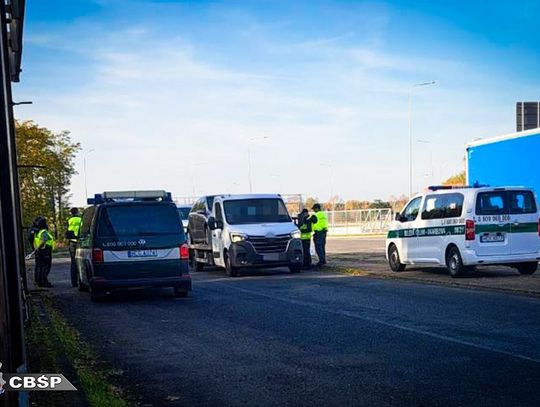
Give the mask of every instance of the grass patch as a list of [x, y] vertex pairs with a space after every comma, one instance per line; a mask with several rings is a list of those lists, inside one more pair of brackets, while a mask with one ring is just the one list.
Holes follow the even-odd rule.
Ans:
[[31, 314], [31, 324], [27, 332], [27, 338], [32, 360], [39, 366], [32, 366], [33, 369], [38, 368], [44, 371], [62, 371], [63, 360], [67, 358], [67, 362], [72, 365], [79, 379], [81, 388], [91, 406], [127, 407], [129, 403], [121, 396], [119, 389], [110, 384], [109, 378], [112, 374], [98, 362], [98, 356], [86, 343], [82, 341], [78, 332], [69, 326], [62, 314], [54, 307], [50, 298], [37, 293], [32, 296], [38, 296], [30, 308]]

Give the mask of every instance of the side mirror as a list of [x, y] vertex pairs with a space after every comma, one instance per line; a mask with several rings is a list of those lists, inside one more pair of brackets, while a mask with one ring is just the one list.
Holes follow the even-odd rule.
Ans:
[[401, 215], [398, 211], [395, 215], [395, 220], [401, 222], [403, 222], [404, 219], [403, 215]]
[[218, 227], [216, 220], [212, 215], [211, 217], [209, 217], [207, 222], [210, 230], [214, 230], [217, 229], [217, 225]]

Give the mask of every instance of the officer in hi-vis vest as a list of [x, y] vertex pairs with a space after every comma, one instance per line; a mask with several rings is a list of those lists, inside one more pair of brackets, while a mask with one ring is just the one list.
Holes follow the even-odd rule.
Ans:
[[80, 229], [82, 219], [79, 215], [78, 208], [73, 207], [70, 212], [72, 216], [68, 220], [68, 228], [66, 233], [66, 237], [69, 241], [69, 249], [71, 261], [71, 283], [72, 287], [77, 287], [77, 269], [75, 256], [76, 250]]
[[322, 211], [320, 203], [315, 203], [312, 208], [315, 213], [314, 217], [315, 216], [317, 220], [313, 226], [313, 230], [314, 234], [313, 237], [315, 249], [319, 260], [316, 266], [320, 267], [326, 264], [326, 238], [328, 230], [328, 220], [326, 212]]
[[52, 251], [54, 247], [54, 240], [52, 234], [48, 231], [48, 227], [45, 218], [41, 217], [38, 218], [37, 227], [38, 231], [35, 235], [34, 240], [35, 257], [36, 265], [35, 271], [36, 275], [35, 279], [38, 286], [49, 288], [53, 286], [48, 280], [48, 276], [50, 272], [52, 264]]
[[309, 215], [308, 209], [304, 208], [298, 216], [298, 227], [301, 233], [301, 237], [303, 250], [303, 269], [307, 270], [311, 269], [312, 264], [311, 251], [311, 247], [312, 229], [313, 225], [316, 221], [316, 217], [313, 215]]

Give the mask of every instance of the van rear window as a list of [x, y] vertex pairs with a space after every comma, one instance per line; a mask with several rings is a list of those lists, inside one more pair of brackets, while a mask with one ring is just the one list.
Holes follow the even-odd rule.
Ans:
[[169, 205], [146, 205], [124, 205], [104, 207], [102, 209], [99, 218], [97, 235], [101, 237], [130, 236], [146, 236], [172, 234], [183, 234], [183, 228], [180, 223], [180, 218], [175, 206]]
[[515, 191], [500, 191], [482, 192], [478, 194], [476, 204], [476, 214], [481, 215], [493, 215], [516, 214], [528, 214], [537, 212], [536, 202], [533, 193], [530, 191], [517, 190]]

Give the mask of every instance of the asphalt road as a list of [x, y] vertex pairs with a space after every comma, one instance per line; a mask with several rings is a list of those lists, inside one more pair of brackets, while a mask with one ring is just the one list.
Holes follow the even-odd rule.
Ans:
[[68, 264], [55, 264], [52, 274], [53, 293], [70, 323], [99, 350], [104, 359], [123, 373], [123, 380], [136, 390], [143, 405], [239, 406], [298, 406], [307, 405], [342, 406], [352, 405], [379, 406], [445, 406], [453, 405], [540, 406], [540, 299], [513, 295], [318, 272], [291, 275], [284, 270], [256, 272], [236, 278], [226, 278], [222, 272], [214, 271], [193, 274], [194, 291], [188, 299], [175, 299], [170, 290], [151, 289], [118, 293], [104, 303], [91, 304], [88, 295], [68, 287]]

